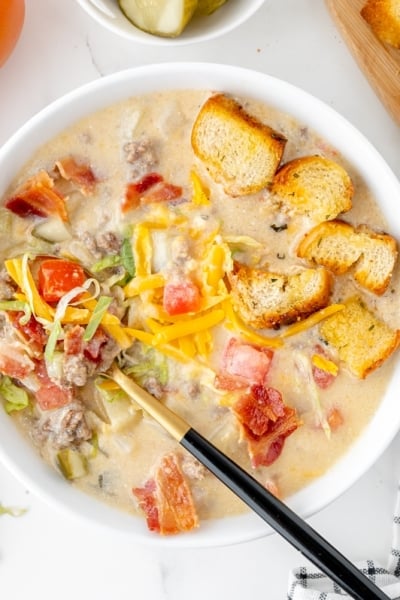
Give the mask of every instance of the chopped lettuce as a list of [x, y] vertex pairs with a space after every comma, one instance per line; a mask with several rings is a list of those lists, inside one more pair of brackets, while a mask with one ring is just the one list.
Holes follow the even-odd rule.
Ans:
[[104, 296], [100, 296], [98, 300], [88, 323], [83, 336], [83, 340], [87, 342], [91, 340], [100, 324], [102, 319], [106, 312], [112, 301], [111, 297]]
[[132, 375], [137, 382], [141, 385], [150, 377], [154, 377], [161, 385], [167, 385], [169, 375], [166, 357], [156, 350], [150, 347], [141, 361], [124, 369], [124, 370], [128, 375]]
[[17, 517], [21, 516], [27, 512], [27, 508], [22, 508], [7, 506], [0, 504], [0, 516], [4, 515], [8, 515], [13, 517]]
[[21, 325], [26, 324], [30, 318], [32, 313], [28, 303], [23, 301], [13, 300], [5, 300], [0, 302], [0, 311], [13, 311], [24, 312], [24, 316], [20, 318]]

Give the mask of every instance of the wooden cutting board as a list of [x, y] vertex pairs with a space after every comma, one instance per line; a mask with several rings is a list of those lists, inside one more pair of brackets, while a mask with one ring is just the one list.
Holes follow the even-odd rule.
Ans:
[[396, 122], [400, 125], [400, 50], [391, 47], [379, 41], [361, 15], [360, 11], [366, 0], [326, 0], [327, 5], [336, 24], [349, 48], [378, 96]]

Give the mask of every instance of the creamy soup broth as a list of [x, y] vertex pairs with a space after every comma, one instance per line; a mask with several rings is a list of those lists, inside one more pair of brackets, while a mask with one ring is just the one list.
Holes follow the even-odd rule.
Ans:
[[[10, 186], [8, 196], [41, 169], [52, 172], [56, 161], [65, 156], [72, 156], [91, 167], [97, 179], [95, 193], [86, 197], [66, 184], [70, 237], [50, 244], [35, 236], [34, 229], [40, 219], [24, 218], [7, 213], [8, 230], [1, 234], [0, 247], [3, 260], [29, 251], [73, 257], [87, 268], [108, 254], [100, 250], [94, 253], [89, 241], [110, 230], [120, 237], [135, 223], [154, 220], [155, 205], [140, 207], [122, 216], [120, 208], [127, 184], [138, 176], [136, 163], [129, 160], [129, 144], [137, 140], [148, 140], [155, 162], [147, 169], [162, 174], [164, 180], [182, 188], [184, 202], [163, 204], [162, 209], [173, 213], [176, 224], [152, 229], [154, 270], [165, 262], [165, 239], [174, 234], [181, 215], [201, 231], [204, 239], [219, 225], [220, 239], [247, 236], [257, 241], [256, 249], [240, 245], [232, 250], [237, 258], [250, 262], [256, 254], [260, 264], [283, 272], [300, 263], [292, 251], [310, 224], [307, 219], [281, 214], [267, 190], [249, 196], [234, 198], [227, 196], [219, 185], [213, 182], [194, 156], [190, 141], [192, 124], [209, 91], [178, 91], [132, 98], [105, 109], [80, 121], [39, 149]], [[241, 440], [237, 421], [230, 407], [230, 393], [214, 388], [214, 375], [218, 372], [224, 346], [230, 337], [241, 337], [218, 324], [212, 331], [212, 348], [209, 355], [183, 363], [165, 356], [160, 359], [167, 372], [167, 382], [148, 382], [142, 373], [138, 380], [153, 393], [155, 386], [160, 399], [185, 418], [206, 437], [267, 485], [272, 482], [281, 497], [287, 497], [327, 471], [358, 437], [376, 410], [390, 376], [393, 360], [388, 361], [364, 380], [358, 380], [341, 367], [333, 385], [318, 395], [322, 413], [327, 416], [331, 408], [339, 409], [344, 423], [328, 435], [318, 420], [310, 389], [296, 368], [293, 356], [318, 341], [318, 329], [313, 328], [286, 339], [283, 347], [275, 351], [267, 384], [279, 389], [287, 405], [296, 408], [301, 424], [286, 440], [280, 456], [269, 466], [252, 467], [245, 440]], [[110, 422], [103, 421], [93, 399], [100, 392], [90, 379], [78, 393], [86, 408], [88, 421], [97, 438], [94, 451], [87, 450], [93, 439], [84, 442], [88, 460], [88, 474], [73, 480], [73, 485], [123, 510], [135, 513], [138, 509], [131, 489], [143, 485], [160, 456], [179, 447], [161, 427], [125, 399], [103, 400]], [[254, 101], [240, 98], [246, 110], [272, 126], [287, 138], [284, 160], [307, 154], [322, 154], [342, 164], [351, 176], [355, 189], [352, 210], [346, 214], [346, 220], [355, 224], [364, 223], [376, 229], [386, 229], [385, 221], [361, 178], [327, 143], [307, 127], [288, 116]], [[198, 466], [186, 457], [190, 485], [200, 519], [217, 518], [242, 512], [245, 506], [208, 473], [195, 473]], [[45, 459], [58, 470], [57, 451], [45, 436], [37, 435], [38, 416], [34, 409], [11, 412], [11, 416]], [[367, 296], [369, 304], [395, 328], [400, 327], [399, 294], [390, 292], [381, 297]], [[187, 212], [192, 193], [190, 174], [194, 168], [209, 191], [210, 203]], [[331, 302], [336, 302], [358, 289], [350, 277], [343, 277], [336, 282]], [[132, 353], [137, 362], [149, 360], [145, 344]], [[128, 319], [130, 327], [139, 327], [133, 306]], [[396, 268], [390, 288], [397, 291], [399, 274]], [[197, 261], [200, 243], [196, 242], [192, 258]], [[267, 331], [269, 337], [280, 333]]]

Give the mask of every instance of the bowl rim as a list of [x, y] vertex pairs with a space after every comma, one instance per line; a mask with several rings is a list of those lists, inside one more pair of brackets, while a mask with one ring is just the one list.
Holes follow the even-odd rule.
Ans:
[[[338, 149], [341, 154], [358, 172], [377, 199], [395, 237], [400, 238], [400, 220], [393, 219], [390, 199], [400, 195], [400, 183], [383, 158], [361, 132], [332, 108], [314, 96], [292, 84], [258, 71], [226, 64], [194, 62], [173, 62], [141, 66], [114, 73], [81, 86], [52, 102], [29, 120], [0, 148], [0, 196], [4, 193], [12, 179], [39, 146], [82, 117], [129, 97], [160, 90], [206, 89], [255, 98], [279, 109], [317, 131], [321, 137]], [[253, 540], [272, 533], [272, 529], [252, 513], [203, 522], [200, 528], [192, 533], [166, 538], [149, 534], [142, 518], [115, 511], [71, 486], [40, 459], [27, 442], [10, 423], [10, 419], [4, 411], [0, 411], [0, 460], [18, 479], [34, 493], [56, 509], [97, 526], [101, 525], [127, 534], [135, 540], [156, 546], [201, 548], [227, 545]], [[400, 413], [397, 409], [396, 390], [400, 384], [400, 365], [393, 364], [393, 374], [380, 405], [361, 435], [343, 457], [339, 459], [327, 473], [286, 500], [287, 504], [304, 518], [308, 518], [335, 500], [361, 477], [381, 455], [391, 442], [400, 428]], [[353, 466], [351, 473], [347, 467], [349, 460]]]
[[[101, 25], [113, 33], [133, 42], [156, 46], [181, 46], [196, 43], [204, 42], [213, 40], [230, 32], [241, 25], [251, 17], [259, 10], [266, 0], [230, 0], [231, 2], [236, 1], [242, 2], [243, 7], [236, 17], [216, 27], [206, 30], [202, 33], [191, 33], [191, 23], [178, 37], [170, 38], [153, 35], [141, 30], [132, 23], [129, 20], [118, 6], [116, 6], [118, 13], [117, 17], [112, 13], [108, 7], [103, 4], [103, 0], [76, 0], [83, 10]], [[130, 26], [125, 29], [116, 21], [121, 17]], [[208, 18], [214, 18], [213, 14]]]

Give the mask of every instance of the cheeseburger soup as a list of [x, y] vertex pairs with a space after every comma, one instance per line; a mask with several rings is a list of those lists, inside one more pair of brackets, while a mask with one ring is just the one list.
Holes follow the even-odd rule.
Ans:
[[[287, 115], [248, 99], [237, 99], [249, 115], [271, 127], [282, 152], [276, 169], [294, 159], [317, 155], [346, 170], [352, 185], [351, 209], [326, 217], [328, 221], [349, 223], [358, 234], [358, 256], [339, 272], [319, 258], [298, 255], [299, 244], [322, 220], [287, 204], [270, 181], [254, 192], [232, 196], [193, 143], [193, 125], [205, 101], [212, 95], [209, 91], [176, 91], [131, 98], [83, 119], [39, 149], [9, 187], [1, 205], [0, 350], [0, 389], [5, 410], [43, 458], [73, 485], [122, 510], [143, 515], [152, 531], [167, 534], [191, 530], [205, 519], [218, 518], [246, 510], [242, 504], [121, 391], [106, 374], [114, 360], [124, 372], [183, 418], [281, 498], [289, 496], [328, 470], [360, 434], [378, 406], [390, 376], [400, 328], [399, 274], [397, 264], [387, 278], [385, 290], [371, 291], [355, 273], [364, 241], [387, 229], [381, 213], [359, 175], [325, 141]], [[305, 285], [287, 300], [298, 274], [324, 273], [323, 291], [310, 303]], [[259, 327], [247, 314], [257, 312], [280, 277], [285, 278], [271, 311], [280, 315]], [[358, 368], [360, 348], [367, 348], [373, 332], [388, 340], [380, 355]], [[359, 309], [370, 324], [354, 335], [352, 315]], [[290, 303], [290, 311], [282, 316], [282, 302]]]

